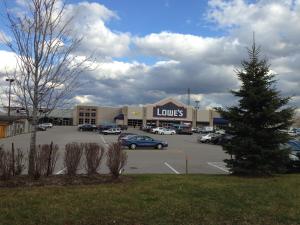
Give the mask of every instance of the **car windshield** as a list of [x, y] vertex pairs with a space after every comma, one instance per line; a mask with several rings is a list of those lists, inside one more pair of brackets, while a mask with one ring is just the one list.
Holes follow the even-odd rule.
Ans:
[[131, 135], [126, 135], [122, 138], [125, 139], [136, 139], [136, 135], [132, 134], [133, 135], [129, 134]]

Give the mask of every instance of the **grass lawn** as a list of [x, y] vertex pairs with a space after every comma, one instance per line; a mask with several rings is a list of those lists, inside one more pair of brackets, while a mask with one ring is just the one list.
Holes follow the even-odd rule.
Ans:
[[265, 224], [300, 224], [300, 175], [293, 174], [268, 178], [243, 178], [219, 175], [132, 175], [132, 181], [126, 183], [106, 184], [85, 186], [45, 187], [0, 189], [0, 224], [11, 225], [16, 224], [33, 225], [53, 225], [57, 224], [66, 225], [80, 224], [84, 225], [103, 224], [151, 224], [155, 225], [180, 224], [184, 225], [193, 224]]

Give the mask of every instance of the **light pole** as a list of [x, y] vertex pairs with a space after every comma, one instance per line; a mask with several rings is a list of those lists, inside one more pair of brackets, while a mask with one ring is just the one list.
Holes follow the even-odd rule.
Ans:
[[11, 94], [11, 83], [14, 82], [14, 79], [10, 79], [8, 78], [5, 80], [9, 82], [9, 100], [8, 113], [8, 117], [10, 117], [10, 108]]
[[196, 127], [197, 127], [198, 113], [199, 105], [200, 101], [199, 100], [195, 100], [196, 105], [195, 110], [196, 108]]

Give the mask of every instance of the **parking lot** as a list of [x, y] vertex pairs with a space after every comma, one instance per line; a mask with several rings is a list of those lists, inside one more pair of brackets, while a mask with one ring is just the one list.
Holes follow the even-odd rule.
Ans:
[[[125, 149], [128, 155], [128, 161], [124, 173], [170, 173], [177, 174], [192, 173], [215, 174], [221, 174], [228, 173], [228, 170], [223, 162], [224, 158], [229, 157], [225, 154], [220, 146], [205, 144], [201, 144], [197, 143], [197, 134], [189, 135], [159, 135], [146, 133], [137, 129], [129, 128], [126, 132], [130, 132], [149, 136], [155, 139], [168, 141], [169, 147], [163, 150], [147, 149], [143, 149], [131, 150]], [[101, 144], [106, 147], [111, 143], [116, 141], [118, 136], [112, 135], [104, 135], [94, 132], [81, 132], [77, 131], [77, 127], [68, 126], [64, 127], [54, 127], [45, 131], [38, 132], [37, 140], [39, 144], [45, 144], [53, 141], [53, 143], [59, 145], [59, 159], [57, 163], [55, 173], [63, 173], [64, 166], [63, 163], [64, 145], [70, 142], [95, 142]], [[29, 133], [20, 135], [0, 140], [0, 145], [2, 145], [6, 148], [10, 148], [11, 143], [14, 142], [16, 148], [21, 148], [25, 151], [28, 151], [30, 137]], [[104, 158], [100, 171], [107, 174], [108, 170], [105, 165], [105, 159]], [[84, 172], [84, 170], [82, 169], [78, 172]]]

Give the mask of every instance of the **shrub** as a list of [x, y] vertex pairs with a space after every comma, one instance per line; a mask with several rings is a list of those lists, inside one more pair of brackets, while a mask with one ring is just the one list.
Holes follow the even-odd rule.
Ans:
[[127, 155], [125, 151], [123, 151], [120, 143], [113, 143], [109, 145], [107, 153], [107, 165], [110, 171], [110, 172], [114, 178], [118, 178], [120, 174], [120, 170], [123, 169], [127, 162]]
[[42, 151], [43, 155], [42, 160], [43, 158], [43, 163], [42, 174], [48, 176], [53, 174], [58, 157], [58, 152], [59, 148], [58, 145], [53, 145], [52, 141], [50, 145], [47, 144], [43, 145], [42, 146]]
[[79, 144], [74, 142], [75, 143], [70, 143], [65, 146], [64, 167], [65, 165], [66, 169], [66, 174], [69, 175], [76, 175], [76, 174], [80, 161], [83, 151], [84, 146], [83, 144]]
[[42, 146], [40, 145], [39, 144], [36, 148], [36, 150], [34, 156], [34, 163], [33, 168], [34, 166], [33, 177], [35, 179], [39, 179], [41, 176], [43, 172], [43, 168], [45, 161], [45, 156], [42, 151]]
[[21, 149], [18, 148], [17, 150], [17, 154], [14, 161], [15, 167], [15, 172], [14, 170], [15, 175], [19, 175], [22, 174], [23, 171], [25, 167], [25, 163], [24, 154], [21, 150]]
[[17, 152], [15, 155], [14, 145], [12, 142], [12, 147], [11, 151], [5, 151], [1, 146], [0, 149], [0, 175], [1, 179], [6, 180], [10, 178], [12, 176], [20, 175], [25, 167], [24, 158], [24, 153], [18, 147]]
[[104, 147], [96, 143], [87, 143], [83, 146], [85, 147], [85, 152], [84, 150], [86, 160], [85, 167], [88, 174], [89, 175], [96, 174], [97, 172], [97, 170], [100, 166], [102, 158], [104, 154]]
[[11, 177], [12, 173], [12, 163], [11, 158], [12, 160], [11, 153], [12, 152], [8, 152], [1, 148], [0, 149], [0, 178], [3, 180], [7, 180]]

